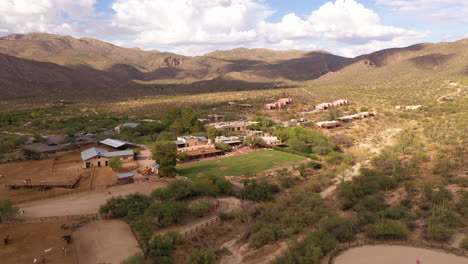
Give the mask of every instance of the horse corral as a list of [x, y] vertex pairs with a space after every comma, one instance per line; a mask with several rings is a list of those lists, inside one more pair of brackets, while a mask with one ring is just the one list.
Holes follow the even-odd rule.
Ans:
[[71, 229], [63, 229], [60, 227], [64, 224], [70, 225], [70, 222], [59, 222], [32, 223], [9, 225], [11, 224], [0, 224], [0, 237], [3, 238], [9, 235], [9, 240], [8, 245], [1, 244], [0, 255], [0, 263], [31, 264], [35, 259], [40, 263], [43, 257], [46, 263], [58, 264], [71, 263], [75, 263], [75, 251], [72, 244], [68, 244], [61, 236], [71, 235]]
[[89, 223], [77, 230], [73, 235], [73, 242], [76, 249], [77, 258], [79, 264], [84, 264], [107, 263], [118, 264], [127, 258], [137, 253], [141, 253], [141, 250], [138, 246], [137, 241], [129, 227], [126, 223], [120, 220], [104, 220]]
[[107, 185], [116, 183], [116, 179], [114, 174], [110, 168], [82, 169], [81, 166], [82, 161], [79, 155], [79, 151], [73, 151], [63, 156], [56, 158], [0, 164], [0, 170], [3, 177], [0, 178], [0, 199], [8, 199], [15, 202], [27, 201], [33, 199], [39, 199], [57, 194], [70, 192], [70, 189], [87, 188], [98, 185]]

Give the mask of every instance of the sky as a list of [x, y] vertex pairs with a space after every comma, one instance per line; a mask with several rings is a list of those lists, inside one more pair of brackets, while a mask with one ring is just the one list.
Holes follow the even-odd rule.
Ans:
[[268, 0], [0, 0], [0, 36], [16, 33], [42, 32], [77, 37], [90, 37], [110, 42], [119, 46], [173, 52], [185, 55], [201, 55], [216, 50], [226, 50], [240, 47], [285, 50], [323, 50], [339, 55], [351, 57], [387, 48], [402, 47], [423, 42], [432, 42], [451, 41], [468, 38], [468, 0]]

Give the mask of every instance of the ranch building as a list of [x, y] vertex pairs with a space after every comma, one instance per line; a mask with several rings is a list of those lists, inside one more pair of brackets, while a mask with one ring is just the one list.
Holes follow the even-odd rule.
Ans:
[[83, 161], [83, 168], [102, 167], [109, 166], [109, 160], [114, 157], [119, 157], [122, 163], [134, 162], [134, 152], [131, 150], [116, 151], [110, 152], [104, 149], [94, 147], [81, 152], [81, 157]]
[[124, 184], [133, 183], [134, 179], [134, 174], [132, 173], [123, 173], [119, 174], [116, 174], [117, 178], [118, 185], [119, 184]]

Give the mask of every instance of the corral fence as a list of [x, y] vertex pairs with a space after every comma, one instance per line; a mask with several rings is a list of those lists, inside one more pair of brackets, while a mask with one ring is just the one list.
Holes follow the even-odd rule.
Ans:
[[64, 221], [73, 220], [94, 221], [108, 219], [112, 218], [110, 216], [96, 213], [92, 214], [71, 215], [61, 216], [40, 217], [36, 218], [15, 218], [5, 219], [1, 220], [1, 223], [16, 224], [28, 223], [41, 222]]
[[394, 241], [388, 241], [366, 240], [358, 240], [350, 242], [341, 244], [334, 249], [329, 253], [329, 258], [327, 264], [334, 264], [334, 259], [343, 252], [349, 249], [357, 247], [366, 246], [380, 245], [393, 246], [408, 246], [412, 247], [428, 249], [442, 251], [446, 253], [452, 254], [463, 257], [468, 258], [468, 251], [461, 248], [455, 248], [443, 243], [420, 240]]
[[181, 232], [181, 236], [185, 238], [190, 236], [194, 234], [207, 227], [217, 223], [221, 221], [219, 217], [215, 217], [194, 227], [190, 229], [183, 232]]
[[91, 191], [96, 190], [105, 190], [109, 187], [113, 186], [115, 185], [96, 185], [96, 186], [80, 188], [76, 189], [71, 189], [65, 192], [57, 193], [47, 193], [47, 191], [44, 191], [41, 195], [41, 196], [12, 202], [15, 204], [21, 204], [25, 203], [30, 202], [47, 199], [65, 196], [72, 195], [79, 193]]
[[77, 168], [73, 168], [71, 169], [55, 169], [51, 172], [54, 174], [65, 174], [80, 173], [86, 171], [83, 169]]

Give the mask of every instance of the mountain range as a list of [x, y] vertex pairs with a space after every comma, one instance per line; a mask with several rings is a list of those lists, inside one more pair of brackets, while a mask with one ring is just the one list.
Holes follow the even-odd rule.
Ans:
[[[402, 48], [387, 49], [353, 58], [342, 57], [323, 51], [308, 52], [295, 50], [289, 51], [278, 51], [263, 49], [251, 49], [241, 48], [225, 51], [216, 51], [200, 56], [190, 57], [167, 52], [151, 51], [144, 51], [137, 48], [124, 48], [105, 42], [89, 38], [77, 38], [42, 33], [14, 34], [0, 38], [0, 100], [14, 100], [18, 98], [87, 99], [105, 100], [152, 94], [185, 93], [207, 92], [238, 89], [242, 86], [246, 89], [261, 89], [278, 85], [295, 84], [318, 79], [343, 81], [357, 75], [367, 76], [374, 71], [389, 73], [400, 67], [407, 72], [442, 73], [446, 75], [468, 75], [468, 39], [452, 42], [433, 44], [425, 43]], [[158, 83], [172, 84], [166, 89]], [[387, 78], [385, 77], [365, 77], [369, 78]], [[181, 83], [174, 87], [173, 83]]]

